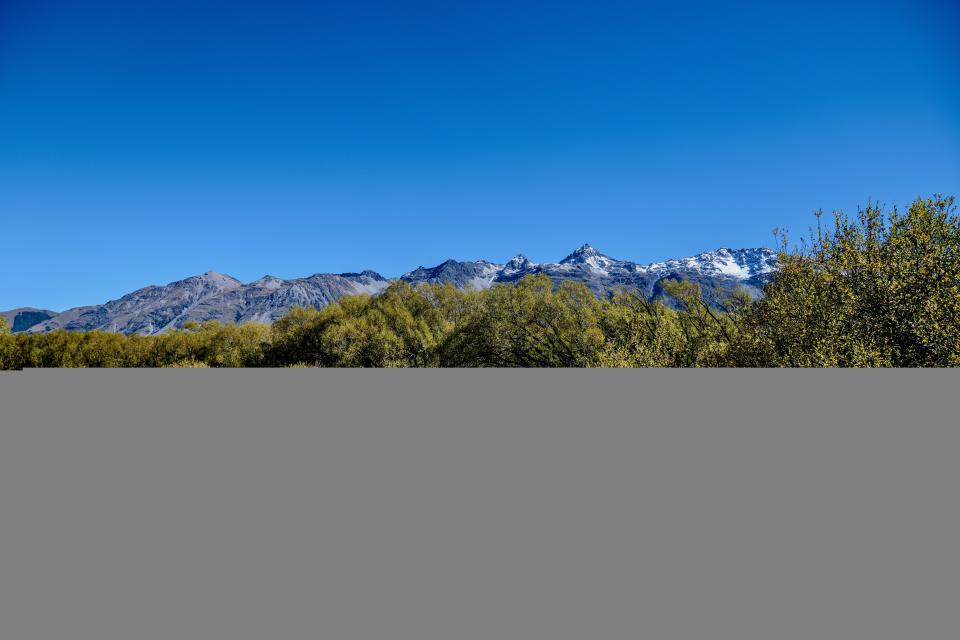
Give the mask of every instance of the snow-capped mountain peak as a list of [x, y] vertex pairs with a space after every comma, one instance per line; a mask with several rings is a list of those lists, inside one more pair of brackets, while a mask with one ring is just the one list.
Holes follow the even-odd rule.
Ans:
[[560, 264], [579, 264], [586, 263], [590, 258], [601, 257], [607, 257], [604, 256], [587, 242], [579, 247], [560, 261]]
[[568, 267], [581, 266], [601, 276], [606, 276], [620, 269], [624, 263], [601, 253], [589, 244], [584, 244], [560, 261], [560, 264]]
[[510, 274], [525, 270], [536, 266], [536, 264], [530, 261], [527, 257], [522, 254], [518, 254], [505, 264], [501, 272], [505, 274]]
[[649, 264], [647, 269], [652, 272], [671, 271], [675, 270], [692, 271], [712, 276], [746, 279], [771, 273], [777, 268], [778, 261], [776, 252], [766, 248], [732, 249], [723, 247], [716, 250], [704, 252], [690, 257]]

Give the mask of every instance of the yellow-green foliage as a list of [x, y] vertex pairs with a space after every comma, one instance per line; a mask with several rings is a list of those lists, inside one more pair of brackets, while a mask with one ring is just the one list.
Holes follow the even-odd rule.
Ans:
[[580, 367], [596, 365], [604, 340], [598, 321], [598, 308], [600, 303], [584, 285], [565, 282], [555, 289], [550, 278], [541, 275], [524, 278], [515, 286], [499, 286], [476, 294], [481, 301], [447, 338], [442, 350], [443, 364], [450, 366]]
[[0, 315], [0, 370], [14, 368], [7, 363], [12, 363], [15, 358], [15, 345], [13, 337], [10, 335], [10, 331], [5, 318]]
[[297, 309], [273, 325], [273, 340], [265, 360], [271, 365], [311, 364], [319, 366], [374, 367], [576, 367], [711, 366], [721, 364], [735, 329], [729, 314], [715, 312], [703, 303], [696, 288], [675, 289], [679, 301], [690, 306], [677, 311], [658, 303], [650, 303], [633, 294], [622, 293], [607, 300], [599, 300], [583, 284], [567, 282], [555, 287], [549, 277], [529, 276], [515, 285], [497, 286], [485, 291], [458, 291], [451, 286], [394, 284], [380, 297], [347, 297], [321, 311]]
[[155, 336], [126, 335], [96, 331], [82, 332], [55, 331], [50, 333], [31, 335], [22, 334], [0, 336], [0, 369], [63, 367], [161, 367], [194, 364], [215, 367], [259, 366], [270, 337], [270, 327], [261, 324], [223, 325], [216, 323], [205, 323], [202, 327], [169, 332]]
[[669, 306], [626, 291], [600, 300], [583, 284], [566, 282], [557, 285], [545, 276], [529, 276], [515, 285], [499, 285], [483, 291], [459, 291], [451, 286], [393, 283], [381, 296], [348, 296], [321, 310], [296, 308], [272, 325], [254, 324], [187, 323], [181, 330], [148, 337], [97, 332], [12, 335], [0, 321], [0, 368], [49, 367], [219, 367], [273, 366], [288, 367], [635, 367], [796, 366], [960, 366], [960, 224], [951, 198], [917, 200], [906, 213], [885, 213], [872, 205], [852, 219], [837, 213], [832, 228], [821, 226], [792, 254], [782, 236], [781, 268], [756, 302], [740, 291], [725, 297], [722, 311], [708, 305], [696, 284], [676, 281], [664, 284]]
[[452, 286], [428, 285], [415, 288], [399, 281], [393, 284], [380, 296], [348, 296], [318, 311], [311, 309], [295, 309], [274, 324], [272, 330], [273, 341], [266, 354], [266, 362], [273, 365], [308, 364], [337, 367], [414, 367], [439, 366], [439, 349], [463, 313], [473, 293], [456, 291]]
[[745, 366], [808, 366], [873, 367], [877, 366], [936, 367], [960, 365], [960, 224], [952, 198], [917, 199], [904, 214], [895, 210], [887, 214], [871, 204], [854, 219], [837, 213], [831, 228], [820, 224], [810, 240], [796, 254], [783, 253], [781, 270], [765, 291], [765, 297], [750, 308], [743, 319], [734, 363]]

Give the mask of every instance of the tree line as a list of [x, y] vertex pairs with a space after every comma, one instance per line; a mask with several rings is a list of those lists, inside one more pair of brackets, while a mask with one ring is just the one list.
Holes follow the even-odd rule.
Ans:
[[759, 300], [737, 290], [723, 297], [718, 308], [706, 302], [698, 284], [668, 281], [665, 298], [652, 301], [627, 290], [599, 300], [583, 283], [554, 283], [546, 276], [530, 276], [513, 285], [499, 285], [482, 291], [458, 290], [451, 285], [417, 285], [395, 282], [379, 296], [348, 296], [322, 309], [296, 308], [272, 324], [189, 323], [181, 329], [154, 336], [126, 335], [95, 331], [12, 335], [0, 319], [0, 370], [33, 367], [859, 367], [948, 367], [960, 365], [960, 220], [952, 197], [918, 199], [903, 212], [870, 204], [852, 217], [836, 212], [828, 225], [818, 213], [816, 227], [792, 250], [785, 233], [777, 233], [781, 264]]

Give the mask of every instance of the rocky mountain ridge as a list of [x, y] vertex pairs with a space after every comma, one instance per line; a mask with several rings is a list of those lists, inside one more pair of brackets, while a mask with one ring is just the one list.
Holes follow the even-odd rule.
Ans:
[[[31, 332], [98, 330], [149, 335], [180, 327], [189, 321], [252, 322], [273, 322], [295, 306], [311, 306], [321, 308], [346, 295], [380, 293], [393, 281], [373, 271], [314, 275], [303, 278], [283, 279], [268, 275], [246, 284], [230, 276], [211, 271], [161, 286], [152, 285], [99, 305], [73, 308], [58, 314], [46, 311], [29, 317], [32, 321], [16, 329]], [[689, 257], [644, 265], [607, 256], [585, 243], [557, 263], [534, 263], [521, 254], [504, 263], [448, 260], [433, 267], [419, 267], [400, 276], [399, 280], [411, 283], [450, 283], [459, 288], [485, 288], [498, 284], [515, 283], [526, 275], [545, 274], [557, 283], [567, 280], [583, 282], [599, 297], [622, 289], [635, 291], [650, 299], [663, 295], [663, 282], [669, 278], [698, 282], [711, 302], [716, 295], [740, 286], [756, 296], [777, 267], [777, 254], [766, 248], [736, 249], [721, 248]]]

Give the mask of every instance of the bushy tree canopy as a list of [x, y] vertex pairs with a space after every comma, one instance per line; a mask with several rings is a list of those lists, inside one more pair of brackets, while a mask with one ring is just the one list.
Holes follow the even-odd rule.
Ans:
[[779, 273], [765, 289], [765, 297], [752, 305], [743, 319], [735, 364], [771, 366], [825, 366], [858, 367], [868, 366], [933, 367], [960, 365], [960, 226], [953, 198], [936, 197], [916, 200], [905, 213], [870, 205], [853, 218], [837, 213], [831, 226], [820, 224], [798, 251], [782, 253]]

